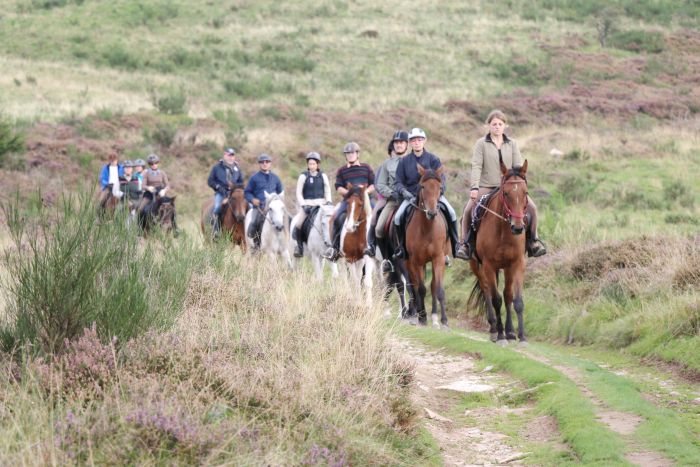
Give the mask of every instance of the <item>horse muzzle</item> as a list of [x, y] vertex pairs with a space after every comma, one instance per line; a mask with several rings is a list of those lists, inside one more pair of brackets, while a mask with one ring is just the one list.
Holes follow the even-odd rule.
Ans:
[[428, 210], [427, 212], [426, 210], [426, 215], [427, 219], [432, 221], [437, 215], [437, 210], [433, 211], [432, 210]]
[[284, 227], [283, 225], [275, 225], [275, 227], [276, 231], [280, 232], [281, 231], [285, 228]]
[[242, 215], [238, 214], [234, 216], [235, 221], [238, 222], [244, 222], [245, 220], [245, 215]]
[[510, 226], [511, 228], [511, 232], [515, 235], [519, 235], [523, 233], [525, 229], [525, 225], [517, 226], [513, 223], [512, 222]]

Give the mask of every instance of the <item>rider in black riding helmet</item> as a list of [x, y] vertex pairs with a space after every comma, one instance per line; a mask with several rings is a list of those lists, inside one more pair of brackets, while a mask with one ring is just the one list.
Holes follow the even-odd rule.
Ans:
[[332, 204], [330, 184], [327, 175], [320, 170], [321, 155], [317, 152], [309, 152], [306, 156], [307, 166], [307, 170], [300, 175], [297, 182], [296, 193], [297, 201], [300, 211], [297, 217], [297, 221], [293, 229], [293, 235], [296, 240], [296, 244], [294, 252], [294, 256], [299, 258], [303, 256], [303, 243], [300, 232], [307, 215], [314, 206], [319, 206], [327, 203]]

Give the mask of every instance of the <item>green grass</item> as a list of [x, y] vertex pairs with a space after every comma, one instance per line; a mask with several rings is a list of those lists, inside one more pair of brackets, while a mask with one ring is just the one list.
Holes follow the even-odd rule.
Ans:
[[621, 456], [623, 445], [618, 436], [596, 421], [592, 406], [572, 381], [546, 365], [531, 360], [511, 350], [501, 348], [490, 343], [478, 342], [457, 334], [417, 328], [400, 327], [396, 329], [399, 335], [417, 339], [431, 346], [457, 353], [467, 353], [480, 356], [484, 361], [494, 365], [497, 371], [504, 371], [523, 381], [530, 388], [550, 382], [556, 383], [542, 387], [536, 392], [537, 407], [544, 412], [555, 417], [564, 440], [575, 453], [576, 458], [568, 461], [577, 461], [587, 464], [626, 464]]
[[[644, 419], [634, 434], [647, 446], [665, 454], [680, 465], [690, 465], [700, 457], [700, 446], [697, 441], [699, 427], [689, 418], [677, 412], [650, 402], [641, 395], [639, 384], [626, 377], [619, 376], [590, 361], [583, 360], [550, 346], [539, 345], [533, 346], [533, 350], [554, 360], [579, 369], [587, 385], [605, 404], [614, 409], [639, 415]], [[608, 360], [607, 354], [603, 359]]]

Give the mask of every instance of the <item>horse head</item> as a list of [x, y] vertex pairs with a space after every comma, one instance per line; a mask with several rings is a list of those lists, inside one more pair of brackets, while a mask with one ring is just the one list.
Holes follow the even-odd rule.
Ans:
[[363, 185], [353, 185], [349, 183], [347, 185], [348, 192], [343, 196], [347, 204], [347, 212], [348, 212], [345, 224], [346, 233], [354, 233], [358, 228], [362, 222], [366, 220], [364, 205], [365, 205], [365, 193], [366, 187]]
[[523, 234], [525, 227], [525, 217], [528, 201], [528, 190], [526, 176], [528, 163], [526, 159], [522, 166], [515, 166], [510, 169], [508, 169], [501, 159], [500, 165], [502, 176], [500, 190], [505, 219], [509, 222], [512, 233], [516, 235]]
[[161, 227], [165, 232], [169, 232], [174, 228], [175, 216], [175, 196], [170, 197], [164, 196], [162, 197], [157, 197], [156, 201], [157, 205], [156, 214], [156, 218]]
[[442, 166], [435, 170], [429, 169], [425, 169], [419, 164], [417, 164], [418, 173], [421, 177], [420, 181], [418, 205], [420, 210], [424, 212], [428, 220], [432, 220], [438, 215], [438, 202], [441, 195], [443, 168]]
[[276, 231], [281, 232], [284, 228], [284, 223], [286, 211], [282, 195], [266, 193], [265, 191], [266, 207], [266, 217], [273, 225]]
[[230, 192], [228, 198], [229, 209], [231, 209], [236, 222], [244, 222], [246, 214], [248, 210], [248, 204], [244, 196], [244, 190], [242, 185], [238, 184]]

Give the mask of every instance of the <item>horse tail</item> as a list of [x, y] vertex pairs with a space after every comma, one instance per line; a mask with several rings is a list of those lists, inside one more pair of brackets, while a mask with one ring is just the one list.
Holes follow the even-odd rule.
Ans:
[[[475, 278], [473, 287], [468, 299], [467, 304], [467, 310], [476, 310], [482, 313], [486, 313], [486, 301], [487, 299], [483, 291], [480, 286], [478, 278]], [[496, 287], [499, 283], [499, 274], [497, 271], [496, 276]]]
[[471, 292], [468, 299], [467, 304], [467, 308], [471, 310], [476, 310], [482, 313], [486, 313], [486, 298], [484, 293], [480, 286], [478, 278], [476, 278]]

